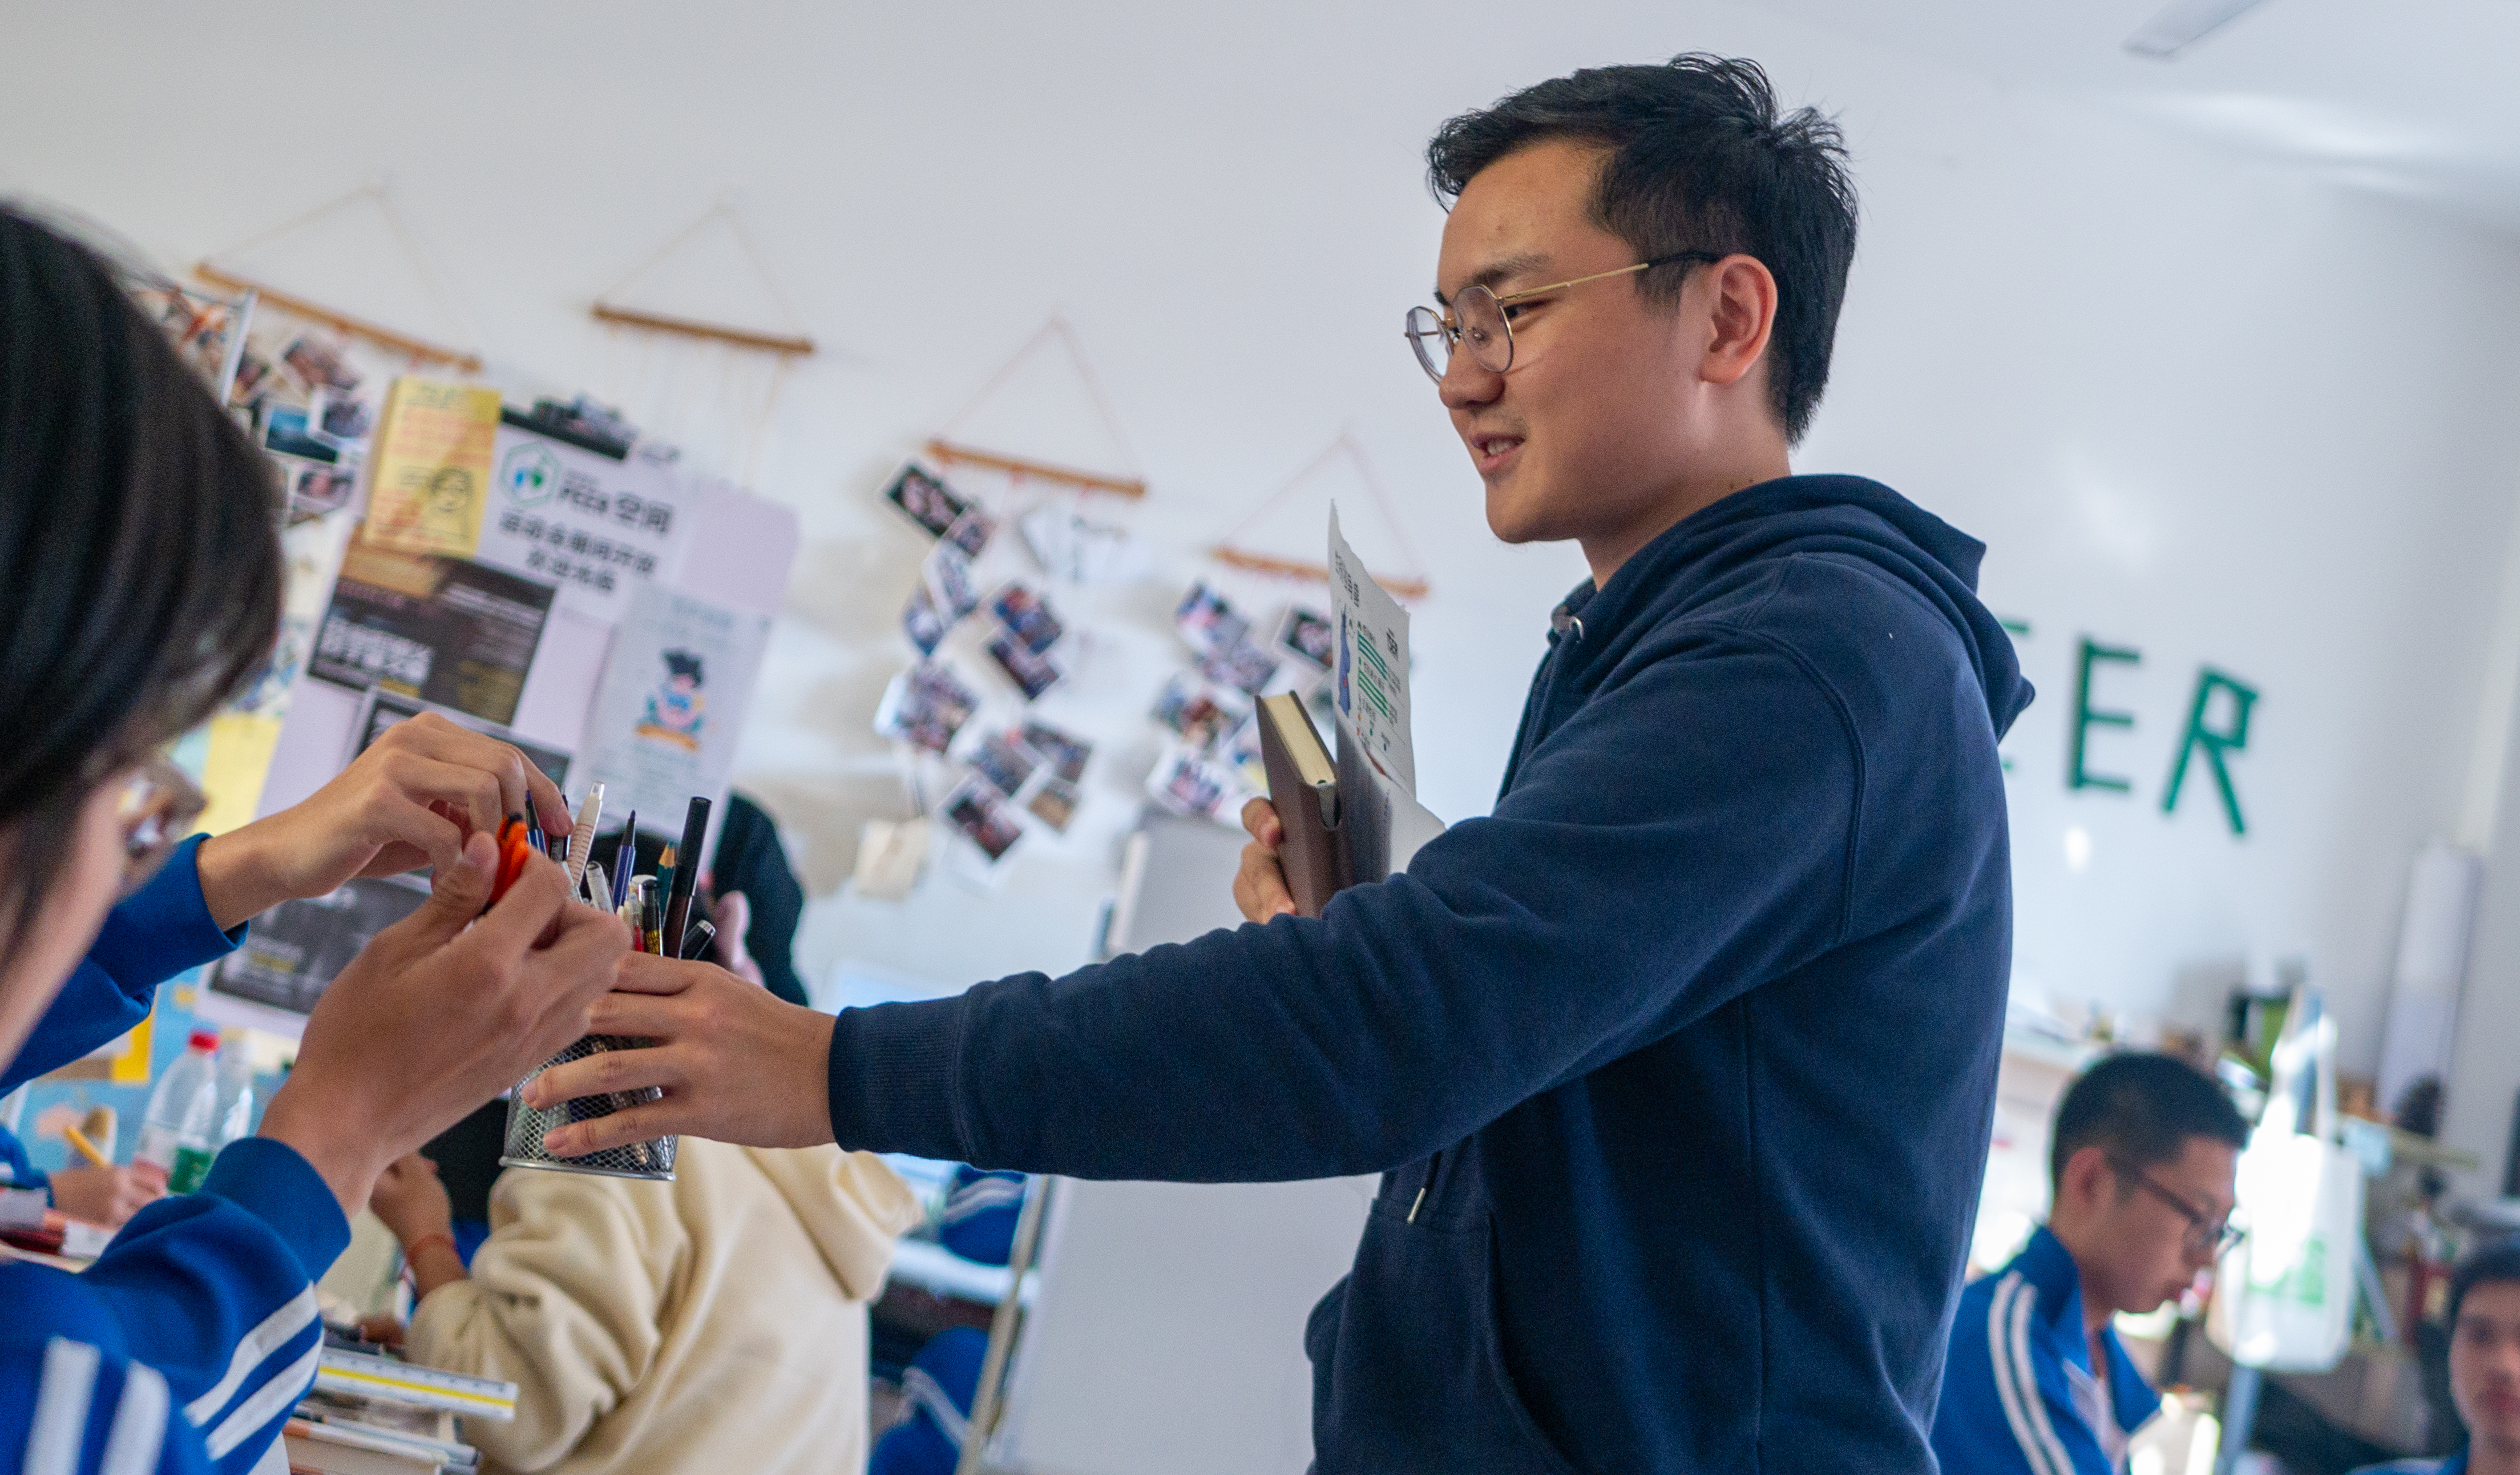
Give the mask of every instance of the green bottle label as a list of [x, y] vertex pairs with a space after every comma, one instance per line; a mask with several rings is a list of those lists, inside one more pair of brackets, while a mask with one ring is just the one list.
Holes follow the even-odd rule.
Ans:
[[187, 1146], [178, 1148], [168, 1180], [170, 1191], [174, 1193], [189, 1193], [198, 1190], [207, 1175], [214, 1155], [207, 1150]]

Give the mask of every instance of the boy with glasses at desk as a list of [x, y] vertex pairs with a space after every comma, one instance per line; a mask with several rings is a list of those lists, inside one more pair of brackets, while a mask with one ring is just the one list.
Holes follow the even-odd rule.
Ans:
[[1964, 1290], [1953, 1334], [1933, 1444], [1944, 1470], [1961, 1475], [2104, 1475], [2124, 1468], [2129, 1440], [2158, 1409], [2161, 1402], [2132, 1363], [2110, 1323], [2116, 1313], [2145, 1314], [2181, 1296], [2239, 1236], [2231, 1224], [2237, 1156], [2246, 1141], [2246, 1125], [2218, 1084], [2179, 1059], [2132, 1052], [2101, 1060], [2075, 1082], [2058, 1108], [2050, 1152], [2052, 1198], [2049, 1219], [2012, 1262]]

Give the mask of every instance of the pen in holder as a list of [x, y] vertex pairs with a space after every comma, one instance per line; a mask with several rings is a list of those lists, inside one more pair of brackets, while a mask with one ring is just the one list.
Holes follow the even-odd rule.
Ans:
[[[570, 1123], [598, 1119], [627, 1108], [662, 1099], [661, 1088], [652, 1087], [562, 1101], [541, 1110], [526, 1105], [521, 1083], [511, 1100], [501, 1164], [641, 1179], [672, 1181], [679, 1138], [668, 1135], [635, 1142], [577, 1157], [563, 1157], [551, 1153], [544, 1144], [549, 1130]], [[632, 1037], [594, 1035], [569, 1045], [526, 1079], [528, 1083], [544, 1071], [606, 1051], [645, 1047], [653, 1041]]]

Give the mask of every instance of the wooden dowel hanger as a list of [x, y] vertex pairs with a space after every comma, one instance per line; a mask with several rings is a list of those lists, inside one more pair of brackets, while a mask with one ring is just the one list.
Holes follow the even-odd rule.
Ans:
[[935, 437], [926, 442], [926, 451], [933, 459], [946, 464], [968, 464], [1003, 473], [1018, 480], [1038, 480], [1142, 500], [1148, 489], [1145, 480], [1116, 478], [966, 446]]
[[716, 341], [775, 353], [803, 356], [816, 352], [816, 343], [808, 336], [781, 336], [622, 307], [598, 300], [591, 308], [592, 315], [599, 320], [655, 331]]
[[430, 362], [446, 363], [465, 373], [478, 373], [483, 362], [477, 353], [445, 347], [376, 324], [216, 266], [205, 260], [194, 266], [195, 277], [225, 292], [254, 292], [262, 302], [324, 325], [345, 335], [359, 338], [411, 358], [416, 364]]
[[[1316, 581], [1328, 584], [1330, 576], [1328, 567], [1249, 552], [1235, 548], [1221, 546], [1210, 550], [1210, 557], [1228, 566], [1272, 576]], [[1375, 574], [1374, 580], [1396, 599], [1412, 601], [1422, 599], [1430, 592], [1430, 581], [1420, 577], [1398, 577]]]

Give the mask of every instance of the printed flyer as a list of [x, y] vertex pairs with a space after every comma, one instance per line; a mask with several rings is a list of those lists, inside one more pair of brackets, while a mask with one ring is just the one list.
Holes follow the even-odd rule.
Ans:
[[675, 833], [691, 797], [707, 797], [722, 815], [742, 719], [749, 702], [771, 622], [764, 616], [737, 613], [669, 589], [647, 584], [633, 592], [614, 638], [580, 748], [578, 787], [600, 780], [608, 786], [607, 812], [635, 810], [663, 833]]

